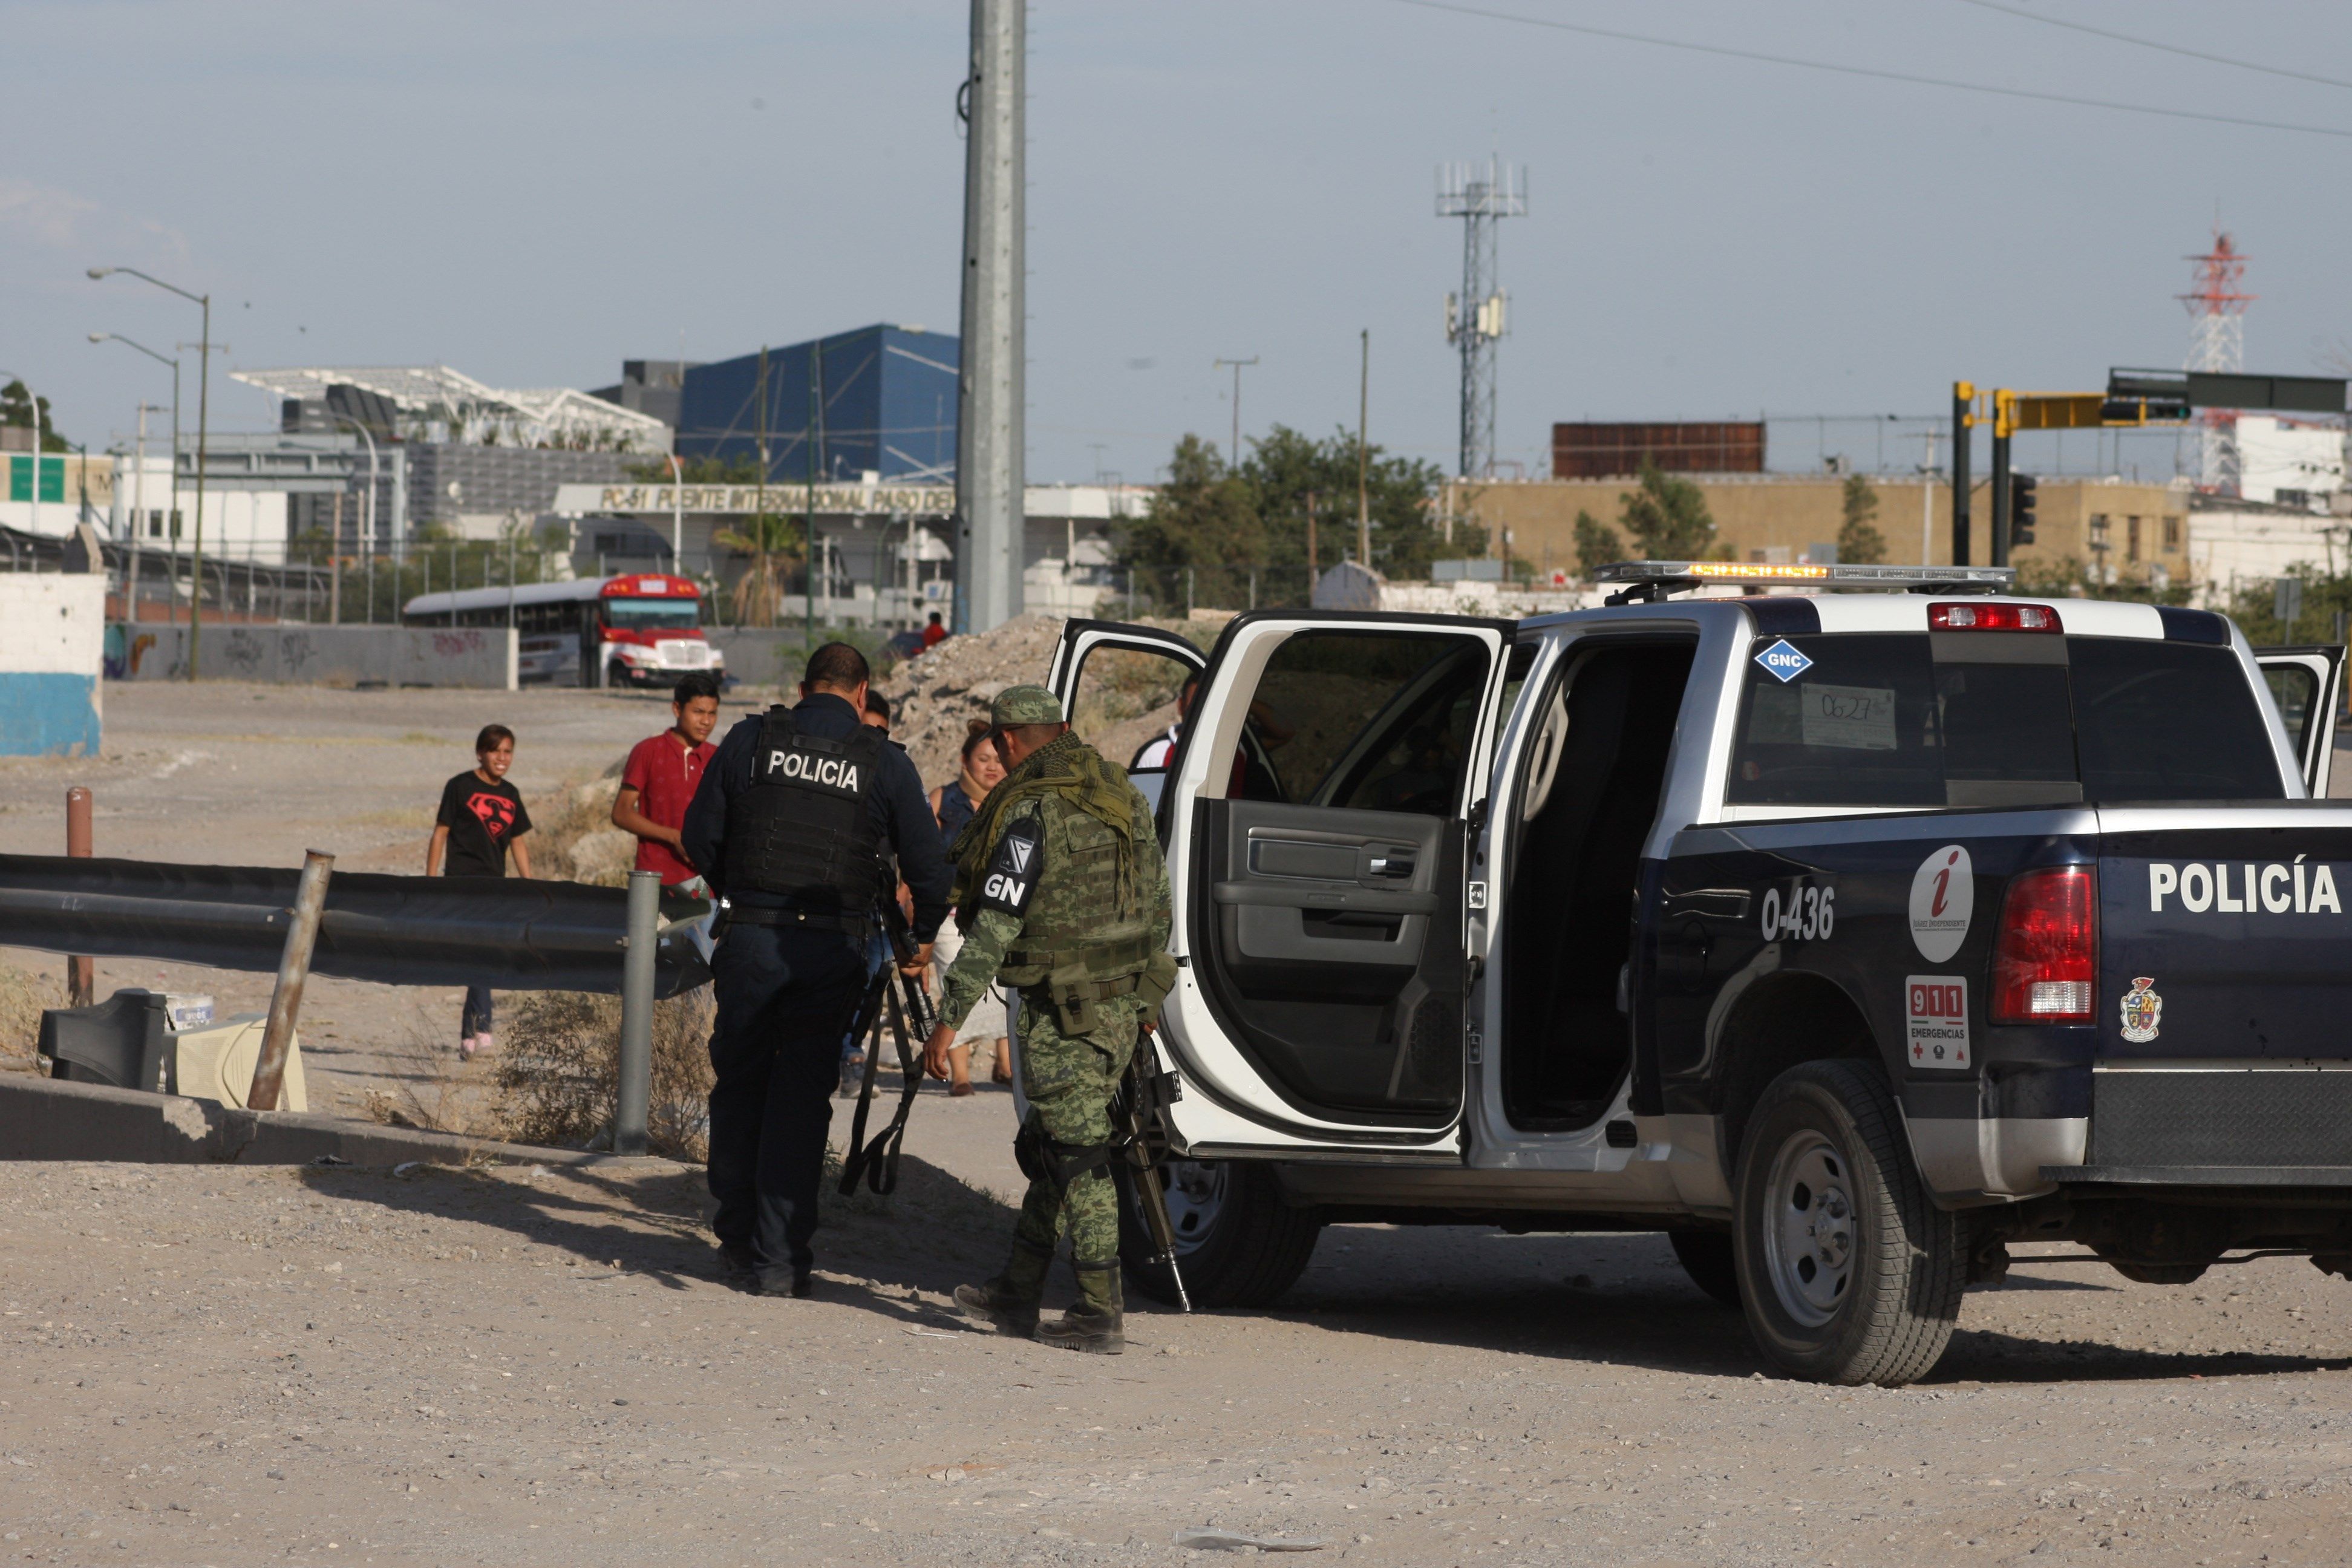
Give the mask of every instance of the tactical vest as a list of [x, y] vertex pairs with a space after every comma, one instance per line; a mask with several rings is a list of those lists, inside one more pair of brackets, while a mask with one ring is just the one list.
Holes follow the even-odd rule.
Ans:
[[879, 889], [879, 839], [871, 803], [879, 791], [885, 741], [878, 730], [861, 724], [848, 736], [832, 740], [800, 732], [792, 709], [772, 707], [762, 721], [751, 788], [729, 806], [724, 875], [727, 891], [756, 890], [786, 898], [797, 908], [862, 917], [874, 909]]
[[1147, 967], [1155, 950], [1150, 937], [1150, 917], [1131, 839], [1082, 810], [1049, 800], [1045, 812], [1044, 877], [1024, 916], [1021, 934], [1005, 954], [997, 979], [1008, 986], [1022, 987], [1055, 981], [1056, 990], [1082, 975], [1097, 996], [1124, 994]]

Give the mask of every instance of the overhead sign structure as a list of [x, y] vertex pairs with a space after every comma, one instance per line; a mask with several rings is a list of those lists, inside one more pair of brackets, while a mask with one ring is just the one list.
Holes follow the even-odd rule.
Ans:
[[[2186, 418], [2188, 410], [2207, 408], [2295, 412], [2341, 416], [2347, 412], [2347, 381], [2340, 377], [2278, 376], [2231, 372], [2180, 371], [2111, 368], [2106, 399], [2113, 404], [2147, 404], [2149, 418]], [[2178, 414], [2158, 415], [2158, 406], [2178, 407]], [[2116, 422], [2137, 423], [2144, 421], [2127, 418]]]
[[936, 485], [816, 485], [813, 503], [806, 485], [677, 485], [646, 484], [564, 484], [558, 487], [553, 510], [562, 515], [673, 513], [738, 515], [777, 514], [868, 515], [899, 513], [919, 517], [948, 517], [954, 509], [953, 487]]

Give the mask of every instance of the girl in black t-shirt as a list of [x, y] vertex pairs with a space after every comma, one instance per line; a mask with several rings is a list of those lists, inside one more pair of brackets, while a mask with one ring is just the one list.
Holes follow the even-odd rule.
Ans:
[[[529, 850], [520, 840], [532, 826], [519, 792], [505, 779], [514, 758], [515, 736], [508, 727], [493, 723], [481, 729], [475, 742], [478, 766], [449, 780], [445, 787], [426, 855], [425, 875], [503, 877], [510, 850], [517, 876], [531, 877]], [[460, 1058], [467, 1061], [492, 1045], [492, 998], [488, 985], [467, 986], [461, 1012]]]

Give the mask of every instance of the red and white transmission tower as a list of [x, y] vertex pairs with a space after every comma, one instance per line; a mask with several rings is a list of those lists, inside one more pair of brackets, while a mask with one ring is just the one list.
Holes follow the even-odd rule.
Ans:
[[[2191, 335], [2186, 370], [2236, 374], [2243, 369], [2243, 315], [2253, 296], [2239, 290], [2248, 258], [2236, 249], [2230, 235], [2216, 228], [2211, 250], [2188, 258], [2197, 264], [2192, 291], [2179, 297], [2191, 318]], [[2207, 410], [2200, 416], [2196, 430], [2198, 445], [2197, 484], [2208, 493], [2237, 495], [2241, 479], [2240, 458], [2235, 435], [2235, 414], [2228, 410]]]

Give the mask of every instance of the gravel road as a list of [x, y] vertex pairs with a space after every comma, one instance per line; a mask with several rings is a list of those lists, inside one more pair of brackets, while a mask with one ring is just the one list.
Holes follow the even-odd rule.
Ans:
[[[1323, 1541], [1327, 1555], [1372, 1564], [2340, 1562], [2352, 1416], [2341, 1282], [2289, 1259], [2218, 1269], [2197, 1287], [2163, 1291], [2076, 1264], [2021, 1264], [2007, 1288], [1971, 1295], [1955, 1347], [1931, 1383], [1907, 1391], [1831, 1390], [1764, 1377], [1733, 1316], [1684, 1283], [1657, 1237], [1334, 1228], [1281, 1311], [1193, 1316], [1139, 1310], [1125, 1357], [1097, 1359], [964, 1331], [942, 1306], [952, 1283], [992, 1266], [1010, 1215], [1001, 1203], [916, 1157], [896, 1198], [846, 1206], [823, 1236], [818, 1300], [752, 1300], [718, 1286], [698, 1228], [699, 1173], [656, 1162], [548, 1173], [1, 1165], [0, 1561], [142, 1563], [1118, 1564], [1194, 1561], [1170, 1542], [1187, 1526]], [[1003, 1101], [953, 1111], [1003, 1120]]]
[[[1929, 1383], [1906, 1391], [1822, 1389], [1766, 1375], [1738, 1323], [1683, 1280], [1662, 1238], [1335, 1226], [1276, 1312], [1134, 1315], [1128, 1355], [1098, 1360], [968, 1332], [943, 1309], [948, 1289], [995, 1265], [1014, 1186], [1003, 1094], [920, 1103], [900, 1194], [841, 1205], [822, 1237], [819, 1300], [751, 1300], [719, 1286], [700, 1226], [699, 1173], [665, 1163], [387, 1172], [0, 1163], [0, 1563], [259, 1563], [1161, 1564], [1200, 1558], [1171, 1542], [1192, 1526], [1322, 1542], [1319, 1556], [1377, 1564], [2314, 1563], [2352, 1560], [2344, 1529], [2352, 1465], [2351, 1287], [2292, 1258], [2223, 1267], [2185, 1289], [2131, 1285], [2101, 1266], [2026, 1258], [2002, 1288], [1971, 1293], [1952, 1350]], [[96, 762], [0, 762], [0, 850], [54, 853], [67, 784], [96, 786], [101, 853], [289, 865], [312, 844], [371, 870], [415, 863], [435, 790], [488, 718], [519, 729], [526, 791], [593, 776], [665, 719], [656, 700], [601, 693], [330, 692], [214, 684], [109, 688], [110, 756]], [[456, 998], [318, 981], [305, 1018], [313, 1078], [328, 1105], [399, 1072], [446, 1073], [430, 1056]], [[102, 962], [100, 984], [196, 982], [233, 1008], [260, 1006], [268, 981]]]

